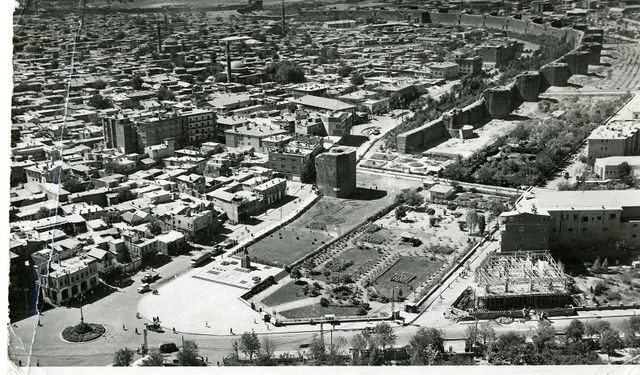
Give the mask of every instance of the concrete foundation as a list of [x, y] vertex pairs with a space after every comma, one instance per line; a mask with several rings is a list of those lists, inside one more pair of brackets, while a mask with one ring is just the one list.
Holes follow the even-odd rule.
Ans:
[[531, 71], [529, 72], [525, 72], [519, 75], [516, 79], [516, 85], [518, 89], [519, 94], [522, 100], [532, 102], [537, 101], [540, 90], [540, 86], [541, 76], [539, 72], [535, 71]]
[[567, 63], [550, 63], [542, 67], [540, 71], [544, 79], [544, 83], [549, 86], [556, 86], [563, 87], [567, 85], [568, 80], [571, 76], [571, 72]]

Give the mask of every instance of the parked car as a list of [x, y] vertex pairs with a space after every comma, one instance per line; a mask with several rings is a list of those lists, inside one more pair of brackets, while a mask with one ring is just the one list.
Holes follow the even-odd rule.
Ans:
[[178, 352], [179, 350], [176, 344], [174, 343], [165, 343], [160, 345], [160, 352], [163, 353], [169, 353]]
[[145, 293], [151, 291], [150, 284], [148, 283], [144, 283], [139, 287], [137, 288], [137, 292], [140, 293]]

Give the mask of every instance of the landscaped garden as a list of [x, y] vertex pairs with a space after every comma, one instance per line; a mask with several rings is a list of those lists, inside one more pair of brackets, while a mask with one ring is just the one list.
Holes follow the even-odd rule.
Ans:
[[444, 264], [444, 260], [440, 258], [421, 256], [403, 256], [396, 263], [377, 279], [372, 285], [378, 295], [391, 299], [392, 295], [392, 288], [396, 288], [395, 295], [398, 301], [409, 295], [412, 290], [426, 280], [432, 275]]

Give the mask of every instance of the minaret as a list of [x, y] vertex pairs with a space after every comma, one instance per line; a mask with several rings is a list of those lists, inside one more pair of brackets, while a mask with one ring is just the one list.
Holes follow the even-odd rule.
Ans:
[[168, 22], [166, 10], [165, 8], [164, 13], [164, 25], [165, 31], [169, 32], [168, 31]]
[[161, 35], [159, 19], [157, 18], [156, 17], [157, 31], [157, 52], [160, 53], [161, 53]]
[[281, 20], [282, 36], [284, 37], [286, 34], [285, 14], [285, 9], [284, 0], [282, 0], [281, 11]]
[[227, 77], [227, 82], [230, 83], [231, 81], [231, 65], [230, 46], [230, 41], [227, 41], [226, 44], [226, 57]]

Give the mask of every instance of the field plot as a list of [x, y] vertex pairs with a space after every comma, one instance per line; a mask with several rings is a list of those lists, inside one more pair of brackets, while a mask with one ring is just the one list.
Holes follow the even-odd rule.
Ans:
[[287, 311], [277, 312], [288, 319], [317, 317], [323, 317], [328, 314], [333, 314], [336, 316], [355, 316], [360, 308], [353, 306], [336, 306], [332, 305], [324, 307], [319, 304], [315, 304], [293, 309]]
[[373, 286], [379, 294], [391, 297], [393, 287], [397, 288], [395, 292], [396, 297], [401, 296], [406, 296], [417, 286], [438, 270], [445, 262], [443, 259], [432, 258], [423, 256], [403, 256], [390, 268], [373, 283]]
[[304, 228], [299, 228], [285, 227], [273, 233], [247, 248], [250, 256], [257, 262], [265, 262], [282, 266], [288, 265], [307, 254], [331, 239], [333, 237], [324, 231], [312, 230]]
[[301, 228], [305, 228], [317, 231], [323, 231], [335, 236], [345, 232], [361, 223], [380, 208], [390, 203], [392, 198], [387, 195], [368, 200], [342, 199], [327, 197], [323, 197], [310, 209], [301, 217], [292, 223], [290, 227]]
[[355, 279], [367, 269], [377, 263], [381, 256], [379, 251], [366, 247], [351, 247], [346, 250], [337, 257], [331, 260], [324, 265], [326, 271], [317, 276], [318, 279], [328, 283], [332, 279], [338, 281], [343, 280], [348, 276], [351, 280]]
[[306, 297], [303, 291], [303, 286], [297, 285], [293, 282], [288, 282], [261, 301], [268, 306], [275, 306], [286, 303], [296, 301], [302, 299]]

